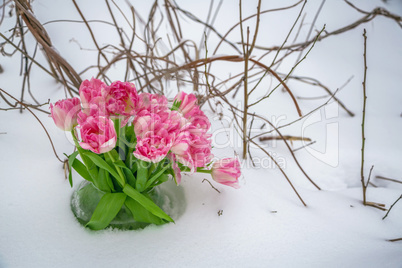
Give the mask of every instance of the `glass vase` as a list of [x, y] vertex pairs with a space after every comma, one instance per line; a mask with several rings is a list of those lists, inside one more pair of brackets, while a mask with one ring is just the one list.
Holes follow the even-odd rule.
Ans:
[[[71, 210], [79, 222], [84, 226], [89, 222], [96, 207], [105, 192], [98, 189], [90, 182], [83, 180], [73, 193], [71, 199]], [[176, 220], [185, 212], [185, 200], [184, 191], [181, 186], [177, 186], [172, 182], [167, 182], [155, 187], [151, 191], [147, 192], [149, 196], [158, 206], [175, 220]], [[130, 210], [123, 204], [122, 207], [114, 219], [110, 222], [109, 227], [125, 230], [131, 230], [142, 229], [151, 224], [134, 220], [134, 219]]]

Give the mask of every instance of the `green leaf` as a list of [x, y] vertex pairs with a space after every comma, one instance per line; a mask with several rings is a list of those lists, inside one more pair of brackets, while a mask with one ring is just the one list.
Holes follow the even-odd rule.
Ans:
[[151, 185], [150, 188], [152, 188], [163, 183], [167, 181], [169, 177], [168, 176], [169, 172], [168, 174], [165, 173], [161, 175], [156, 182]]
[[129, 148], [131, 148], [133, 144], [127, 139], [125, 137], [121, 137], [120, 141]]
[[119, 157], [119, 155], [115, 149], [113, 149], [107, 153], [110, 154], [111, 154], [113, 158], [114, 159], [118, 159]]
[[114, 127], [116, 132], [116, 135], [119, 139], [120, 135], [121, 125], [121, 120], [123, 119], [119, 118], [114, 118], [116, 119], [112, 119], [113, 123], [114, 123]]
[[133, 162], [133, 164], [130, 170], [131, 170], [132, 173], [136, 173], [137, 169], [137, 167], [136, 162]]
[[137, 171], [136, 186], [135, 188], [140, 192], [144, 191], [146, 189], [146, 185], [148, 178], [148, 173], [149, 165], [150, 163], [140, 160], [138, 160], [136, 164], [137, 164]]
[[92, 179], [91, 181], [95, 181], [98, 176], [98, 169], [96, 165], [91, 161], [91, 159], [86, 156], [87, 153], [91, 153], [92, 152], [83, 149], [79, 146], [78, 141], [76, 147], [80, 155], [86, 167], [86, 168]]
[[117, 148], [116, 146], [117, 153], [118, 151], [118, 156], [120, 157], [116, 158], [120, 161], [124, 161], [125, 160], [127, 151], [126, 147], [122, 142]]
[[173, 178], [176, 184], [177, 185], [178, 185], [176, 175], [172, 167], [167, 170], [167, 174], [170, 174]]
[[[68, 169], [69, 175], [68, 177], [71, 188], [73, 187], [72, 174], [72, 163], [73, 163], [75, 158], [78, 153], [79, 152], [77, 152], [73, 153], [73, 154], [69, 156], [64, 153], [64, 154], [68, 159]], [[72, 161], [70, 161], [70, 157], [72, 157]], [[75, 156], [72, 155], [76, 154], [75, 155]]]
[[109, 153], [108, 155], [107, 153], [103, 155], [104, 157], [105, 162], [110, 166], [112, 166], [110, 167], [114, 166], [113, 160], [110, 158]]
[[123, 171], [126, 177], [127, 181], [131, 186], [135, 187], [136, 183], [136, 180], [131, 170], [127, 168], [123, 168]]
[[174, 222], [172, 218], [169, 216], [151, 200], [136, 190], [131, 186], [127, 183], [123, 189], [123, 192], [136, 201], [152, 214], [160, 218], [170, 222]]
[[[110, 160], [111, 163], [110, 164], [108, 160], [107, 162], [109, 163], [110, 166], [112, 162], [112, 164], [116, 167], [124, 168], [128, 168], [125, 163], [121, 160], [120, 156], [115, 149], [114, 149], [110, 151], [111, 154], [114, 160], [115, 161]], [[109, 157], [108, 159], [110, 159]]]
[[148, 181], [146, 185], [146, 189], [147, 188], [154, 182], [164, 173], [166, 169], [170, 167], [170, 165], [168, 164], [157, 173], [151, 177]]
[[112, 179], [109, 175], [109, 173], [105, 171], [105, 177], [107, 185], [109, 186], [113, 193], [115, 190], [114, 185]]
[[107, 180], [108, 173], [104, 169], [100, 169], [98, 175], [97, 179], [95, 180], [94, 181], [94, 185], [100, 190], [104, 192], [106, 192], [110, 193], [112, 188], [113, 190], [114, 188], [115, 187], [110, 187]]
[[76, 158], [72, 164], [72, 168], [74, 168], [78, 174], [86, 180], [92, 182], [93, 182], [92, 178], [86, 167], [80, 160], [77, 159]]
[[133, 217], [136, 221], [140, 222], [151, 223], [158, 225], [164, 224], [166, 222], [165, 221], [151, 213], [146, 209], [139, 203], [130, 197], [127, 197], [126, 201], [125, 202], [125, 206], [130, 210], [133, 215]]
[[77, 151], [75, 152], [69, 156], [67, 156], [65, 153], [64, 155], [68, 157], [68, 163], [69, 177], [69, 182], [71, 187], [73, 187], [72, 174], [72, 166], [79, 152]]
[[158, 181], [162, 183], [168, 181], [169, 177], [168, 174], [165, 173], [163, 174], [160, 176], [159, 175]]
[[79, 153], [79, 151], [76, 151], [69, 156], [68, 157], [68, 162], [71, 168], [71, 165], [72, 167], [74, 161]]
[[93, 230], [99, 230], [103, 229], [108, 226], [110, 222], [114, 219], [120, 210], [126, 199], [126, 194], [122, 193], [106, 193], [101, 199], [98, 204], [90, 220], [85, 226]]
[[134, 131], [134, 127], [132, 124], [131, 126], [127, 126], [125, 132], [125, 136], [121, 139], [123, 144], [124, 143], [127, 147], [127, 149], [125, 161], [126, 165], [131, 169], [133, 164], [133, 158], [134, 158], [132, 154], [136, 146], [136, 137]]
[[91, 153], [87, 152], [86, 155], [88, 157], [99, 167], [106, 170], [107, 171], [116, 178], [118, 179], [119, 177], [118, 173], [116, 172], [114, 168], [113, 168], [104, 160], [99, 156], [93, 153]]
[[132, 152], [132, 151], [127, 154], [127, 157], [125, 161], [126, 166], [131, 169], [135, 168], [136, 171], [137, 167], [136, 166], [137, 158], [135, 158]]
[[128, 168], [125, 163], [121, 160], [120, 159], [114, 162], [115, 167], [116, 166], [122, 168]]
[[177, 110], [179, 110], [180, 106], [182, 102], [183, 101], [179, 100], [181, 101], [175, 100], [173, 104], [171, 109], [172, 111]]
[[69, 175], [69, 181], [71, 188], [73, 187], [72, 174], [71, 168], [70, 166]]
[[122, 139], [122, 141], [128, 148], [133, 149], [135, 148], [135, 140], [134, 125], [132, 125], [127, 127], [126, 128], [125, 135], [125, 139]]

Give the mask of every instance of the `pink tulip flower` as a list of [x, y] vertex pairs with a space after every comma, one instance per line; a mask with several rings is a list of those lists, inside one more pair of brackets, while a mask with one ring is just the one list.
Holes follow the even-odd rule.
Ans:
[[186, 118], [188, 118], [190, 123], [198, 129], [204, 132], [204, 133], [208, 131], [210, 129], [211, 125], [211, 124], [208, 118], [204, 113], [203, 111], [198, 108], [200, 107], [196, 107], [190, 112], [186, 115]]
[[157, 163], [167, 156], [168, 153], [172, 146], [173, 142], [180, 132], [182, 125], [181, 115], [175, 111], [171, 111], [167, 109], [165, 110], [161, 110], [156, 113], [150, 112], [147, 110], [143, 110], [138, 113], [134, 121], [134, 129], [137, 139], [136, 149], [134, 152], [134, 156], [144, 161]]
[[166, 131], [164, 132], [159, 132], [157, 136], [151, 132], [147, 132], [143, 137], [137, 140], [136, 148], [133, 154], [137, 158], [144, 161], [148, 162], [159, 163], [162, 159], [166, 157], [172, 145], [172, 139]]
[[111, 115], [120, 115], [125, 117], [130, 116], [134, 114], [134, 110], [137, 105], [139, 98], [134, 84], [128, 82], [124, 82], [116, 81], [111, 84], [111, 85], [106, 87], [102, 89], [102, 95], [104, 99], [106, 107], [107, 112]]
[[195, 167], [206, 167], [206, 166], [211, 160], [213, 156], [211, 152], [212, 147], [211, 144], [211, 134], [206, 134], [193, 126], [189, 129], [190, 135], [191, 133], [190, 152], [191, 156], [193, 160], [194, 166]]
[[197, 167], [205, 167], [211, 160], [213, 156], [211, 152], [211, 135], [206, 133], [192, 125], [189, 125], [185, 130], [180, 132], [176, 138], [172, 146], [171, 150], [173, 154], [175, 154], [177, 160], [184, 165], [190, 168], [193, 173]]
[[93, 78], [90, 80], [84, 80], [81, 84], [79, 89], [79, 93], [80, 97], [84, 110], [88, 107], [90, 103], [96, 104], [100, 105], [98, 104], [104, 101], [101, 95], [102, 90], [104, 90], [107, 86], [105, 83], [98, 79]]
[[51, 113], [51, 117], [52, 117], [57, 127], [65, 131], [71, 131], [77, 124], [77, 115], [81, 110], [80, 99], [76, 97], [69, 99], [61, 100], [57, 101], [54, 105], [50, 104]]
[[174, 100], [175, 101], [181, 101], [180, 108], [179, 106], [179, 111], [187, 118], [189, 117], [185, 116], [192, 111], [194, 109], [198, 108], [196, 95], [192, 94], [188, 94], [184, 92], [179, 92], [176, 96]]
[[241, 173], [240, 168], [240, 164], [238, 160], [233, 158], [227, 158], [216, 161], [212, 166], [211, 174], [213, 179], [217, 182], [237, 189], [240, 187], [238, 181], [239, 176], [240, 177]]
[[80, 146], [84, 149], [90, 150], [97, 154], [105, 153], [112, 150], [115, 147], [117, 139], [113, 121], [107, 117], [101, 116], [94, 117], [90, 116], [86, 118], [86, 121], [79, 125], [82, 142], [80, 142]]
[[174, 101], [181, 101], [180, 107], [179, 108], [179, 112], [181, 112], [185, 118], [189, 120], [194, 126], [207, 132], [211, 126], [208, 117], [206, 116], [205, 115], [203, 111], [201, 111], [197, 103], [197, 97], [193, 94], [188, 94], [183, 92], [179, 92], [175, 98]]
[[180, 133], [179, 134], [176, 138], [171, 148], [171, 152], [172, 152], [174, 160], [177, 161], [190, 168], [193, 173], [195, 170], [194, 162], [192, 158], [190, 150], [191, 136], [189, 132], [185, 131]]
[[77, 120], [79, 125], [83, 124], [87, 119], [89, 117], [97, 117], [101, 116], [108, 117], [107, 114], [105, 107], [101, 104], [89, 103], [85, 108], [84, 106], [82, 111], [78, 113], [78, 117]]
[[151, 132], [153, 133], [164, 127], [163, 121], [161, 119], [160, 115], [155, 113], [151, 113], [146, 110], [144, 110], [139, 113], [138, 113], [133, 122], [134, 127], [134, 131], [136, 135], [137, 138], [140, 138], [144, 136], [147, 132]]
[[159, 111], [163, 111], [168, 109], [168, 102], [167, 98], [163, 95], [147, 93], [144, 92], [139, 95], [139, 100], [138, 104], [136, 108], [137, 113], [141, 113], [140, 112], [145, 110], [151, 113], [158, 113]]

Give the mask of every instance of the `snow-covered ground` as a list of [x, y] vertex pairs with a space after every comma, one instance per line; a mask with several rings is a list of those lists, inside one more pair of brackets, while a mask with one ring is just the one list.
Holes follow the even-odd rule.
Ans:
[[[401, 92], [402, 29], [390, 19], [380, 17], [343, 35], [330, 37], [317, 43], [307, 58], [296, 68], [296, 75], [317, 77], [334, 92], [353, 76], [352, 80], [337, 95], [356, 116], [350, 117], [334, 103], [288, 128], [282, 129], [282, 133], [297, 136], [304, 135], [318, 142], [294, 153], [306, 172], [323, 190], [317, 191], [299, 170], [282, 142], [265, 144], [265, 148], [275, 156], [307, 204], [302, 205], [279, 170], [256, 147], [251, 150], [258, 167], [252, 167], [249, 162], [243, 162], [241, 185], [239, 190], [214, 184], [222, 193], [215, 192], [202, 178], [211, 179], [202, 174], [185, 175], [181, 185], [185, 194], [185, 213], [172, 224], [135, 231], [104, 230], [95, 232], [83, 228], [75, 219], [70, 209], [70, 198], [73, 191], [64, 177], [62, 166], [55, 158], [45, 133], [38, 122], [26, 111], [22, 114], [17, 111], [0, 111], [0, 216], [0, 267], [154, 267], [158, 266], [197, 267], [402, 267], [402, 241], [390, 242], [386, 240], [402, 237], [402, 201], [396, 204], [386, 219], [382, 220], [385, 212], [362, 205], [362, 192], [360, 183], [362, 86], [363, 74], [363, 28], [367, 29], [367, 55], [368, 53], [365, 176], [373, 164], [372, 182], [379, 187], [368, 187], [367, 201], [382, 203], [388, 208], [402, 193], [402, 184], [375, 179], [377, 175], [401, 180], [402, 126]], [[54, 23], [45, 26], [55, 46], [79, 71], [94, 60], [93, 52], [79, 49], [78, 44], [69, 41], [73, 38], [85, 47], [93, 48], [87, 30], [82, 24]], [[299, 11], [294, 10], [263, 16], [258, 43], [268, 46], [281, 44]], [[319, 31], [325, 23], [328, 32], [349, 24], [363, 16], [350, 8], [343, 1], [327, 0], [315, 24]], [[218, 157], [241, 155], [241, 143], [233, 127], [228, 127], [228, 112], [221, 122], [212, 113], [208, 113], [213, 125], [215, 153]], [[254, 110], [281, 125], [296, 119], [297, 115], [288, 95], [279, 91]], [[72, 4], [66, 1], [34, 1], [35, 16], [42, 22], [57, 19], [80, 19]], [[39, 69], [33, 69], [31, 85], [34, 95], [40, 102], [55, 101], [64, 97], [62, 87]], [[17, 54], [14, 58], [1, 57], [0, 87], [19, 98], [22, 79], [19, 75], [20, 58]], [[73, 146], [65, 133], [61, 132], [44, 113], [35, 112], [48, 130], [59, 154], [72, 152]], [[223, 33], [238, 20], [238, 1], [225, 1], [216, 22], [217, 29]], [[354, 1], [359, 8], [369, 11], [381, 5], [396, 14], [402, 15], [402, 2], [395, 0], [383, 1]], [[322, 91], [290, 81], [289, 86], [298, 97], [326, 95]], [[88, 17], [94, 19], [106, 15], [104, 3], [94, 7], [92, 3], [81, 1], [80, 6]], [[179, 1], [179, 5], [205, 18], [210, 4]], [[116, 37], [114, 29], [101, 25], [94, 27], [95, 34], [105, 43]], [[193, 26], [190, 22], [183, 29], [186, 37], [198, 40], [202, 35], [203, 27]], [[312, 1], [306, 5], [306, 24], [311, 23], [320, 3]], [[298, 100], [304, 114], [326, 101]], [[243, 3], [245, 16], [254, 12], [257, 3]], [[150, 3], [132, 3], [147, 16]], [[7, 19], [1, 26], [1, 32], [5, 34], [15, 21]], [[277, 1], [263, 1], [263, 9], [278, 6]], [[116, 66], [114, 80], [124, 79]], [[289, 71], [292, 62], [281, 66], [281, 71]], [[222, 49], [218, 54], [234, 54], [230, 49]], [[234, 63], [227, 63], [222, 73], [233, 68]], [[293, 149], [302, 146], [301, 141], [293, 141]], [[74, 186], [82, 180], [74, 173]], [[239, 31], [235, 30], [233, 40], [239, 40]], [[280, 1], [282, 7], [294, 1]], [[306, 26], [302, 34], [306, 35], [310, 26]], [[0, 107], [6, 108], [4, 101], [0, 100]], [[256, 92], [255, 99], [264, 93]], [[223, 126], [227, 127], [225, 132], [220, 132]]]

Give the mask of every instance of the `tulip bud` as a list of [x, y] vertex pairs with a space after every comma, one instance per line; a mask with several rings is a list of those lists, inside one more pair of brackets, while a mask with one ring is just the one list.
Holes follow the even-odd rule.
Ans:
[[80, 99], [76, 97], [69, 99], [61, 100], [57, 101], [54, 105], [50, 103], [51, 116], [55, 123], [57, 127], [65, 131], [71, 131], [77, 124], [77, 115], [81, 110]]
[[212, 166], [211, 174], [213, 179], [217, 182], [237, 189], [240, 187], [238, 183], [238, 178], [240, 177], [241, 173], [240, 168], [240, 164], [238, 160], [234, 158], [227, 158], [216, 161]]

